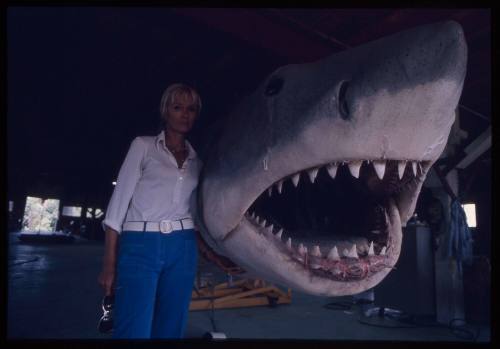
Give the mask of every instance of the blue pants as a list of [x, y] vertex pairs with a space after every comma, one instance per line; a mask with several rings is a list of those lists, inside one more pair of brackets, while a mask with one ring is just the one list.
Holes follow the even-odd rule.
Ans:
[[159, 232], [139, 232], [123, 231], [119, 239], [119, 246], [113, 317], [114, 325], [113, 338], [183, 338], [186, 325], [197, 266], [198, 253], [195, 232], [192, 228], [173, 232], [169, 234], [163, 234]]

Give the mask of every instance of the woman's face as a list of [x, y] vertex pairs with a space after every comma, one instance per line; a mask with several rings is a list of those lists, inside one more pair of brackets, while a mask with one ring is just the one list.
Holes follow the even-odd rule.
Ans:
[[185, 94], [178, 94], [175, 95], [171, 104], [167, 108], [167, 112], [165, 116], [166, 126], [168, 130], [184, 134], [190, 131], [192, 127], [197, 116], [197, 107], [194, 100], [189, 95]]

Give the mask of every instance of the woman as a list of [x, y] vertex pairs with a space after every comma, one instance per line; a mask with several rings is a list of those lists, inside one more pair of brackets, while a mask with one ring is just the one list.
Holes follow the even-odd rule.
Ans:
[[185, 137], [191, 129], [201, 110], [201, 99], [193, 88], [183, 84], [173, 84], [167, 88], [163, 94], [160, 106], [160, 113], [164, 130], [156, 137], [135, 137], [121, 167], [114, 191], [108, 206], [103, 224], [105, 232], [105, 250], [102, 269], [98, 280], [107, 295], [115, 294], [113, 338], [183, 338], [185, 330], [197, 264], [198, 253], [191, 209], [195, 194], [201, 163], [192, 147]]

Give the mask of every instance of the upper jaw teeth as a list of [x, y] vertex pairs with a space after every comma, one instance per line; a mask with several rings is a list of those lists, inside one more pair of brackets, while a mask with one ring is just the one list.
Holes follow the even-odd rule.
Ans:
[[281, 194], [282, 190], [282, 188], [283, 180], [281, 180], [277, 182], [277, 188], [279, 193]]
[[326, 166], [328, 174], [329, 174], [332, 179], [334, 179], [336, 176], [337, 171], [338, 167], [337, 163], [331, 163], [333, 164], [329, 164]]
[[308, 173], [309, 177], [311, 182], [314, 183], [316, 177], [318, 172], [319, 168], [314, 168], [308, 171]]
[[359, 178], [360, 169], [363, 162], [364, 161], [350, 161], [349, 163], [348, 161], [348, 166], [349, 170], [353, 177], [358, 178]]
[[400, 180], [403, 176], [405, 169], [406, 165], [406, 161], [398, 161], [398, 172], [399, 178]]
[[382, 160], [375, 160], [377, 161], [373, 161], [373, 166], [379, 179], [383, 179], [385, 171], [386, 166], [386, 162]]
[[[267, 189], [269, 196], [271, 196], [273, 192], [272, 187], [276, 186], [277, 191], [280, 195], [283, 190], [283, 184], [289, 178], [296, 188], [299, 184], [302, 172], [306, 172], [312, 184], [314, 183], [317, 177], [319, 170], [324, 166], [331, 178], [335, 180], [339, 166], [347, 165], [350, 173], [354, 178], [359, 178], [363, 163], [371, 163], [378, 178], [382, 180], [386, 174], [387, 160], [381, 159], [374, 160], [352, 160], [329, 163], [324, 165], [303, 170], [281, 179], [277, 181]], [[397, 160], [397, 168], [399, 179], [402, 179], [406, 168], [407, 163], [410, 163], [411, 173], [416, 177], [419, 172], [423, 174], [422, 163], [418, 161]]]
[[417, 163], [414, 161], [411, 162], [412, 170], [415, 177], [417, 174]]

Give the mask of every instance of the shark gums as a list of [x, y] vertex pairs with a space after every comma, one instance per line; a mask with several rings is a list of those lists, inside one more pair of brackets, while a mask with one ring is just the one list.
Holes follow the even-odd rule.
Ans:
[[[355, 294], [376, 286], [395, 265], [401, 252], [402, 228], [413, 213], [420, 190], [430, 168], [444, 150], [454, 119], [466, 72], [467, 49], [462, 28], [457, 22], [448, 21], [418, 27], [389, 36], [308, 64], [293, 64], [281, 67], [269, 75], [256, 91], [242, 100], [230, 114], [219, 137], [212, 142], [199, 181], [196, 219], [204, 240], [216, 253], [229, 259], [252, 276], [306, 293], [321, 296], [337, 296]], [[287, 229], [271, 223], [276, 221], [269, 210], [254, 208], [262, 200], [277, 200], [274, 205], [278, 205], [284, 191], [298, 190], [302, 186], [313, 186], [321, 176], [322, 183], [327, 179], [338, 192], [331, 195], [331, 201], [340, 201], [337, 227], [328, 233], [336, 244], [328, 246], [318, 237], [309, 248], [297, 243]]]

